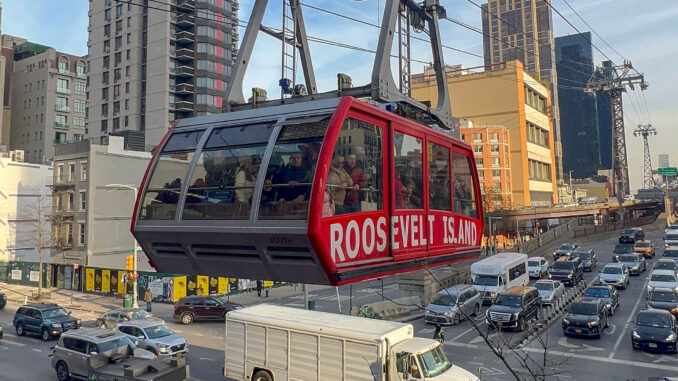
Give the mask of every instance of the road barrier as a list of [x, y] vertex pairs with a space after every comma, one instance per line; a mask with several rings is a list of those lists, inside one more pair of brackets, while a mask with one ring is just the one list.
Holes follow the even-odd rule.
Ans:
[[608, 223], [600, 225], [590, 226], [575, 228], [573, 234], [573, 238], [581, 237], [585, 237], [589, 235], [600, 234], [600, 233], [617, 231], [626, 228], [633, 227], [650, 224], [656, 220], [656, 216], [647, 216], [639, 218], [627, 220], [622, 223], [620, 222]]

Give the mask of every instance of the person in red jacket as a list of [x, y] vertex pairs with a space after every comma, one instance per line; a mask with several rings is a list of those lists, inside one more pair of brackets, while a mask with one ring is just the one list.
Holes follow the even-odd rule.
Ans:
[[346, 213], [360, 212], [360, 196], [359, 189], [365, 188], [366, 182], [362, 168], [358, 167], [355, 153], [346, 156], [346, 163], [345, 170], [350, 176], [353, 182], [352, 189], [347, 191], [344, 201], [344, 209]]

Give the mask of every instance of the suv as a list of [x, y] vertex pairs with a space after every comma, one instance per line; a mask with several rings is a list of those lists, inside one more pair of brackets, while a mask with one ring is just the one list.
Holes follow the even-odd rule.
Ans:
[[592, 336], [600, 338], [603, 330], [609, 326], [608, 309], [601, 299], [593, 298], [583, 298], [582, 300], [576, 301], [569, 306], [568, 313], [562, 320], [562, 327], [564, 335], [573, 335]]
[[554, 260], [558, 260], [559, 258], [564, 256], [569, 258], [570, 255], [575, 251], [580, 248], [580, 245], [576, 243], [563, 243], [565, 244], [561, 244], [559, 248], [555, 250], [553, 254]]
[[639, 240], [643, 240], [645, 235], [643, 229], [637, 227], [635, 228], [628, 228], [622, 231], [619, 238], [619, 243], [630, 243], [632, 244]]
[[567, 261], [565, 257], [553, 263], [552, 267], [549, 271], [549, 279], [558, 280], [567, 285], [574, 286], [575, 284], [583, 279], [583, 270], [580, 258], [575, 257]]
[[173, 318], [179, 320], [184, 324], [190, 324], [196, 320], [224, 320], [227, 313], [233, 310], [242, 308], [242, 305], [234, 303], [227, 302], [216, 296], [187, 296], [179, 300], [174, 306]]
[[620, 255], [633, 253], [633, 247], [632, 245], [624, 244], [617, 244], [613, 250], [613, 254], [612, 258], [613, 262], [618, 262], [619, 257]]
[[584, 296], [590, 298], [596, 298], [601, 300], [605, 304], [608, 311], [609, 316], [612, 316], [619, 305], [619, 292], [613, 286], [605, 284], [601, 284], [588, 287], [585, 291]]
[[51, 359], [51, 365], [56, 371], [58, 381], [68, 380], [73, 376], [88, 379], [96, 367], [106, 364], [110, 361], [116, 362], [131, 356], [149, 359], [155, 358], [153, 354], [143, 349], [138, 349], [129, 338], [119, 332], [104, 330], [96, 328], [86, 328], [64, 333], [52, 350]]
[[675, 289], [667, 288], [660, 288], [658, 287], [649, 292], [647, 307], [650, 308], [666, 310], [678, 318], [678, 293]]
[[436, 294], [428, 305], [425, 312], [425, 322], [429, 323], [452, 324], [458, 324], [464, 317], [475, 316], [479, 315], [482, 302], [482, 298], [478, 291], [472, 285], [456, 285], [440, 291]]
[[515, 286], [497, 295], [492, 306], [486, 311], [486, 322], [489, 327], [506, 328], [515, 328], [522, 331], [527, 327], [527, 323], [533, 319], [537, 319], [541, 303], [538, 291], [535, 287], [527, 286]]
[[577, 250], [572, 254], [573, 259], [575, 257], [581, 259], [583, 271], [591, 272], [596, 268], [597, 264], [597, 258], [595, 252], [591, 249], [585, 249], [581, 248]]
[[53, 337], [58, 336], [67, 331], [80, 328], [82, 324], [81, 319], [70, 316], [71, 313], [56, 304], [50, 303], [37, 303], [25, 305], [19, 308], [15, 314], [13, 320], [13, 325], [18, 336], [23, 336], [27, 333], [32, 333], [39, 334], [43, 341], [50, 341]]
[[116, 330], [128, 336], [138, 346], [151, 352], [156, 356], [174, 356], [188, 352], [187, 342], [185, 338], [175, 333], [163, 323], [150, 320], [137, 320], [132, 322], [118, 323]]

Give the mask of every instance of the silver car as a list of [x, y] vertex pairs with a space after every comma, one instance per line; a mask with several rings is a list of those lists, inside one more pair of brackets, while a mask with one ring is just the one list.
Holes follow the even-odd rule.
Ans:
[[548, 264], [547, 260], [543, 257], [532, 257], [528, 259], [528, 274], [530, 278], [536, 278], [538, 279], [543, 277], [548, 274]]
[[112, 329], [116, 327], [118, 323], [139, 320], [153, 320], [159, 323], [164, 323], [164, 320], [160, 319], [143, 309], [139, 308], [125, 308], [121, 309], [116, 309], [108, 311], [97, 318], [95, 325], [100, 328], [107, 329]]
[[665, 270], [662, 269], [658, 270], [653, 270], [650, 277], [647, 287], [648, 294], [656, 288], [666, 288], [673, 289], [678, 291], [678, 278], [675, 272], [671, 270]]
[[559, 281], [551, 280], [540, 280], [534, 283], [534, 287], [537, 288], [542, 304], [551, 305], [560, 297], [564, 294], [565, 288], [563, 284]]
[[157, 356], [173, 356], [186, 353], [188, 349], [187, 343], [185, 338], [175, 333], [163, 323], [150, 320], [138, 320], [138, 321], [119, 323], [115, 329], [126, 335], [132, 339], [138, 347], [146, 349]]
[[111, 359], [119, 359], [131, 356], [139, 358], [151, 359], [155, 356], [147, 351], [139, 348], [126, 336], [118, 332], [93, 328], [82, 328], [63, 333], [54, 347], [51, 355], [51, 365], [56, 371], [58, 380], [62, 381], [69, 380], [73, 376], [88, 379], [95, 366], [109, 363]]
[[626, 289], [629, 283], [629, 272], [626, 266], [622, 263], [607, 263], [600, 272], [600, 280], [602, 284], [612, 285], [616, 288]]
[[479, 292], [473, 286], [461, 284], [442, 290], [436, 294], [428, 305], [425, 314], [425, 321], [428, 323], [451, 324], [457, 324], [465, 317], [472, 316], [477, 316], [480, 312], [480, 308], [482, 304], [482, 298]]
[[675, 272], [677, 276], [678, 274], [678, 263], [671, 259], [663, 258], [658, 260], [653, 268], [653, 270], [661, 270], [659, 269], [667, 270], [671, 270]]

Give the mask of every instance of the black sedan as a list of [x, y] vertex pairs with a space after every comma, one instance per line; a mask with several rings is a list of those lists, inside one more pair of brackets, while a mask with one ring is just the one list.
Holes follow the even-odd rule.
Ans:
[[678, 319], [678, 293], [676, 290], [669, 288], [655, 288], [649, 293], [647, 307], [657, 309], [669, 311], [671, 313]]
[[641, 311], [638, 315], [632, 335], [632, 344], [634, 349], [673, 353], [677, 353], [678, 329], [678, 325], [675, 318], [667, 311], [652, 309]]
[[590, 299], [588, 298], [572, 303], [566, 316], [562, 319], [562, 328], [565, 335], [571, 335], [592, 336], [600, 338], [603, 330], [608, 327], [609, 323], [607, 308], [601, 299]]
[[606, 306], [608, 311], [608, 312], [611, 317], [619, 306], [619, 293], [616, 288], [610, 285], [596, 285], [590, 287], [586, 289], [584, 296], [588, 298], [596, 298], [601, 299]]

